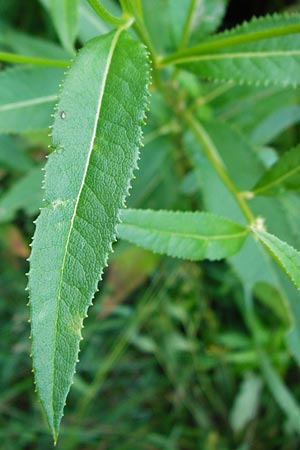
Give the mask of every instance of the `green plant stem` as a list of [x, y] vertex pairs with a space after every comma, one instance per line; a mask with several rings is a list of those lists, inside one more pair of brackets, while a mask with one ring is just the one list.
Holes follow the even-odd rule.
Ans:
[[190, 6], [188, 12], [188, 13], [184, 26], [183, 31], [180, 42], [178, 47], [179, 51], [186, 47], [187, 44], [190, 36], [194, 13], [195, 12], [196, 0], [191, 0]]
[[125, 0], [127, 11], [128, 11], [137, 18], [141, 18], [142, 16], [142, 11], [141, 4], [137, 1], [139, 0]]
[[159, 128], [156, 129], [150, 133], [147, 134], [144, 138], [144, 145], [148, 144], [157, 138], [161, 136], [170, 135], [170, 134], [179, 133], [181, 130], [180, 124], [175, 119], [165, 124]]
[[[177, 50], [181, 50], [185, 48], [188, 42], [190, 35], [192, 22], [196, 4], [196, 0], [191, 0], [190, 6], [188, 12], [188, 13], [184, 26], [180, 42]], [[175, 69], [172, 78], [174, 80], [177, 78], [179, 69], [178, 68], [178, 67], [173, 68]]]
[[241, 209], [245, 217], [249, 223], [255, 223], [255, 218], [252, 212], [248, 206], [245, 200], [241, 194], [237, 189], [235, 185], [228, 174], [226, 168], [213, 143], [203, 127], [194, 117], [189, 111], [184, 111], [183, 116], [190, 129], [191, 129], [202, 147], [204, 152], [218, 174], [235, 198]]
[[97, 14], [100, 17], [107, 22], [113, 25], [117, 26], [121, 26], [125, 24], [128, 20], [128, 18], [127, 14], [123, 15], [119, 17], [113, 15], [103, 6], [99, 0], [87, 0], [90, 5]]
[[[133, 6], [129, 6], [131, 12], [134, 16], [135, 20], [133, 24], [133, 28], [136, 33], [144, 43], [149, 51], [151, 62], [152, 62], [153, 72], [152, 74], [154, 83], [157, 88], [162, 89], [162, 84], [160, 76], [158, 69], [156, 52], [153, 45], [143, 19], [142, 13], [142, 9], [139, 4], [137, 7]], [[124, 7], [126, 7], [128, 0], [126, 0]]]
[[12, 53], [4, 52], [0, 52], [0, 61], [13, 63], [26, 64], [40, 65], [44, 66], [65, 67], [66, 67], [70, 66], [71, 62], [66, 60], [42, 58], [22, 55]]
[[157, 63], [158, 59], [155, 49], [153, 45], [143, 18], [143, 13], [142, 6], [140, 0], [120, 0], [121, 5], [124, 11], [125, 11], [129, 14], [132, 14], [134, 18], [133, 28], [136, 33], [142, 41], [146, 46], [149, 52], [153, 70], [152, 75], [155, 86], [159, 89], [163, 89], [162, 83]]
[[229, 90], [234, 86], [234, 84], [229, 82], [221, 85], [217, 87], [210, 92], [206, 95], [202, 97], [197, 98], [188, 108], [190, 112], [194, 111], [197, 107], [208, 104], [209, 103]]
[[300, 24], [294, 24], [286, 26], [276, 27], [270, 29], [262, 30], [234, 36], [225, 35], [217, 39], [197, 45], [187, 49], [180, 50], [159, 60], [159, 66], [163, 66], [173, 64], [177, 64], [183, 62], [188, 59], [212, 52], [231, 46], [258, 41], [264, 39], [268, 39], [280, 36], [299, 33], [300, 31]]

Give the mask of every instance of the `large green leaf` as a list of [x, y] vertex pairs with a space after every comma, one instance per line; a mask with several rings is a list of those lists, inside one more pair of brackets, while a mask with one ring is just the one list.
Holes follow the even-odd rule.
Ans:
[[142, 247], [158, 253], [165, 254], [170, 256], [192, 260], [200, 260], [205, 259], [216, 260], [228, 257], [238, 252], [245, 240], [248, 234], [248, 229], [225, 218], [208, 213], [198, 212], [182, 212], [143, 210], [123, 210], [121, 215], [122, 223], [118, 225], [117, 230], [119, 237], [130, 241]]
[[300, 170], [300, 148], [296, 147], [283, 155], [275, 164], [270, 167], [256, 184], [252, 190], [255, 195], [271, 195], [275, 194], [283, 187], [287, 189], [296, 190], [300, 190], [300, 178], [299, 174]]
[[0, 73], [0, 133], [8, 133], [12, 132], [17, 133], [45, 129], [51, 124], [51, 116], [57, 97], [59, 88], [59, 84], [63, 76], [63, 70], [58, 68], [20, 67], [8, 69]]
[[196, 46], [178, 52], [163, 59], [162, 64], [174, 63], [201, 76], [215, 80], [231, 80], [253, 84], [265, 84], [298, 85], [300, 82], [298, 74], [300, 69], [300, 30], [299, 15], [275, 15], [253, 20], [225, 33], [218, 34], [206, 41]]
[[53, 22], [60, 40], [65, 48], [71, 53], [74, 52], [74, 42], [76, 37], [78, 25], [78, 6], [79, 0], [50, 0], [50, 10]]
[[115, 228], [118, 221], [118, 211], [123, 206], [138, 157], [138, 149], [141, 139], [141, 125], [144, 120], [149, 73], [148, 60], [144, 47], [130, 37], [128, 33], [120, 29], [105, 36], [93, 39], [81, 51], [66, 78], [55, 116], [53, 135], [53, 143], [56, 149], [50, 156], [46, 167], [45, 188], [45, 202], [37, 222], [30, 260], [29, 286], [32, 328], [32, 348], [36, 387], [55, 439], [56, 439], [66, 397], [73, 379], [78, 354], [82, 323], [97, 288], [98, 282], [115, 238]]
[[274, 258], [290, 278], [298, 289], [300, 289], [300, 252], [295, 249], [279, 239], [275, 236], [257, 228], [253, 227], [253, 231], [258, 238], [261, 242], [268, 250]]

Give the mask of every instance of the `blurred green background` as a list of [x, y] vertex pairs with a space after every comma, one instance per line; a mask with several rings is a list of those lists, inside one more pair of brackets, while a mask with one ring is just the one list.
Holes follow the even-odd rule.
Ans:
[[[251, 300], [255, 318], [249, 313], [241, 281], [228, 263], [192, 263], [159, 256], [121, 242], [116, 245], [98, 295], [85, 323], [79, 363], [73, 387], [69, 396], [57, 448], [64, 450], [136, 450], [140, 449], [189, 450], [296, 450], [300, 448], [300, 377], [299, 367], [286, 349], [285, 338], [290, 322], [276, 289], [263, 283], [257, 284]], [[44, 450], [52, 447], [52, 441], [35, 394], [31, 368], [27, 297], [25, 291], [28, 266], [29, 246], [34, 229], [33, 221], [41, 201], [41, 168], [48, 150], [49, 139], [47, 129], [31, 130], [28, 125], [20, 134], [0, 134], [0, 246], [1, 250], [0, 301], [0, 448], [4, 450]], [[264, 146], [266, 158], [272, 158], [272, 146], [284, 151], [299, 142], [299, 89], [262, 91], [245, 86], [235, 88], [215, 98], [200, 111], [203, 116], [225, 118], [248, 136], [255, 136], [259, 144]], [[152, 135], [168, 113], [156, 107], [161, 99], [153, 93], [152, 100], [154, 112], [145, 131], [146, 145], [142, 152], [141, 169], [137, 176], [128, 204], [133, 206], [175, 209], [193, 209], [199, 200], [195, 192], [192, 172], [186, 177], [186, 168], [182, 168], [180, 148], [183, 144], [175, 132], [169, 139], [162, 135], [153, 141]], [[63, 55], [53, 26], [46, 11], [38, 0], [0, 0], [0, 50], [36, 54], [45, 51]], [[251, 2], [231, 0], [221, 28], [230, 27], [253, 16], [284, 10], [300, 10], [299, 2], [275, 0]], [[289, 108], [284, 123], [264, 122], [283, 105]], [[257, 342], [249, 330], [249, 321], [254, 321], [266, 352], [257, 351]], [[180, 81], [192, 92], [194, 77]], [[205, 83], [201, 88], [204, 96], [214, 88]], [[51, 41], [53, 46], [43, 47], [39, 39]], [[86, 36], [92, 30], [82, 27], [81, 36]], [[85, 38], [79, 36], [78, 47]]]

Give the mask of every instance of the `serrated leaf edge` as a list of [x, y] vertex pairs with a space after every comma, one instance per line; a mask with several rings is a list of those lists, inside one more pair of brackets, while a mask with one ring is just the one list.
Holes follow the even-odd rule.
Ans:
[[[131, 180], [134, 179], [134, 172], [138, 167], [137, 163], [140, 158], [139, 153], [139, 147], [142, 146], [143, 135], [142, 126], [147, 118], [146, 111], [149, 111], [150, 97], [149, 86], [152, 81], [151, 73], [152, 69], [151, 65], [150, 54], [146, 46], [139, 42], [140, 47], [144, 50], [147, 59], [146, 66], [146, 78], [148, 81], [145, 86], [146, 93], [144, 97], [144, 103], [141, 108], [143, 115], [139, 128], [140, 137], [136, 143], [135, 149], [137, 153], [135, 162], [130, 174], [128, 181], [122, 200], [122, 206], [126, 208], [125, 200], [128, 195], [131, 188]], [[97, 283], [102, 280], [103, 271], [107, 266], [108, 256], [113, 250], [112, 244], [117, 241], [116, 228], [121, 219], [118, 213], [111, 244], [105, 258], [104, 266], [99, 275], [99, 279]], [[38, 400], [41, 405], [43, 413], [53, 433], [54, 445], [56, 445], [58, 434], [58, 430], [53, 429], [53, 428], [49, 422], [40, 397], [36, 384], [36, 380], [34, 376], [35, 393], [38, 395]], [[121, 34], [132, 23], [128, 23], [118, 29], [112, 43], [114, 43], [114, 48], [110, 47], [111, 60], [112, 58], [114, 49]], [[62, 94], [65, 78], [59, 86], [58, 100], [54, 108], [55, 113], [58, 109], [61, 92]], [[30, 299], [29, 280], [24, 291], [29, 291], [29, 300], [27, 305], [30, 309], [30, 317], [27, 323], [31, 323], [32, 319], [32, 312], [30, 306]], [[87, 311], [89, 307], [93, 305], [94, 297], [99, 290], [96, 286], [95, 292], [90, 302], [87, 306], [84, 318], [88, 317]], [[46, 172], [45, 166], [41, 170], [45, 172], [44, 178], [42, 182], [42, 188], [45, 192]], [[70, 59], [70, 65], [66, 69], [63, 75], [67, 76], [74, 60]], [[82, 320], [82, 326], [79, 331], [80, 341], [83, 340], [81, 330], [84, 326]], [[71, 384], [71, 386], [74, 382], [74, 376], [76, 373], [76, 365], [75, 367]], [[47, 147], [56, 150], [59, 148], [51, 145]], [[29, 246], [32, 247], [34, 243], [34, 234], [32, 240]], [[100, 109], [95, 122], [97, 126]], [[74, 220], [76, 208], [75, 206], [72, 221]], [[25, 274], [28, 278], [30, 275], [30, 270]], [[89, 159], [93, 148], [93, 144], [90, 149]], [[30, 357], [33, 359], [33, 352], [31, 349]], [[32, 335], [30, 332], [29, 338], [32, 342]], [[37, 218], [32, 222], [36, 225]], [[48, 129], [52, 130], [53, 126], [52, 124]], [[35, 369], [33, 366], [32, 372], [34, 375]], [[30, 255], [26, 261], [30, 262]], [[77, 205], [80, 198], [80, 192], [78, 198]], [[47, 136], [52, 137], [52, 132]], [[109, 68], [108, 66], [106, 76], [108, 73]], [[102, 97], [105, 90], [103, 88]], [[45, 155], [47, 160], [49, 155]], [[43, 202], [46, 202], [45, 198], [43, 198]], [[78, 355], [80, 352], [80, 347], [78, 350]], [[105, 82], [102, 87], [105, 88]], [[54, 117], [53, 113], [50, 117]], [[80, 361], [77, 358], [77, 363]], [[82, 190], [82, 184], [80, 191]], [[62, 412], [62, 418], [64, 415]], [[96, 134], [96, 129], [94, 131]]]
[[[187, 217], [193, 214], [199, 214], [216, 218], [224, 220], [234, 225], [239, 226], [245, 230], [241, 233], [237, 233], [234, 235], [224, 235], [224, 237], [229, 239], [233, 237], [239, 237], [245, 235], [245, 239], [249, 233], [248, 227], [245, 227], [225, 217], [215, 214], [203, 211], [174, 211], [162, 209], [156, 210], [144, 209], [139, 211], [144, 211], [150, 213], [160, 213], [158, 212], [169, 213], [174, 216], [178, 215], [179, 216], [186, 215]], [[155, 254], [166, 255], [173, 258], [184, 260], [195, 261], [200, 259], [195, 259], [176, 256], [168, 251], [166, 252], [155, 251], [151, 249], [151, 252]], [[169, 233], [162, 230], [156, 229], [151, 229], [151, 231], [168, 234]], [[135, 244], [134, 244], [149, 251], [149, 248], [141, 244]], [[219, 258], [209, 258], [209, 260], [214, 261], [225, 259], [221, 257]], [[129, 227], [143, 228], [135, 225], [128, 224]], [[210, 240], [210, 236], [205, 236], [206, 240]], [[196, 238], [197, 235], [191, 235], [187, 236]], [[134, 211], [134, 209], [128, 209], [125, 211]], [[119, 223], [120, 224], [124, 223], [122, 219]], [[174, 233], [179, 236], [179, 233]], [[129, 240], [129, 238], [128, 241], [133, 242]]]
[[[255, 227], [251, 227], [252, 230], [255, 235], [258, 239], [269, 252], [270, 252], [274, 259], [275, 259], [286, 274], [292, 281], [299, 291], [300, 289], [300, 284], [296, 281], [294, 277], [285, 267], [278, 256], [275, 254], [272, 248], [266, 241], [264, 238], [265, 235], [269, 235], [271, 238], [275, 238], [275, 240], [277, 240], [283, 245], [287, 247], [298, 255], [300, 260], [300, 252], [291, 245], [287, 244], [286, 242], [282, 241], [276, 236], [272, 234], [260, 229], [256, 229]], [[287, 255], [285, 255], [290, 262], [295, 268], [299, 273], [300, 274], [299, 270], [291, 258]]]

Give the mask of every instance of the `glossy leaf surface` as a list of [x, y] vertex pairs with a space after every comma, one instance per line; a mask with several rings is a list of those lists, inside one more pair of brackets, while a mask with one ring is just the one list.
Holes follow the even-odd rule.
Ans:
[[180, 212], [164, 211], [142, 210], [123, 210], [121, 215], [122, 223], [118, 225], [117, 230], [119, 237], [123, 238], [144, 248], [160, 253], [175, 257], [192, 260], [200, 260], [204, 259], [217, 260], [230, 256], [237, 252], [243, 244], [248, 234], [247, 229], [225, 218], [208, 213], [198, 212]]
[[65, 81], [56, 112], [53, 133], [53, 144], [56, 149], [50, 156], [46, 167], [45, 188], [45, 203], [37, 222], [30, 261], [29, 285], [33, 343], [32, 350], [37, 390], [55, 439], [56, 439], [66, 397], [73, 379], [78, 354], [82, 323], [95, 292], [115, 236], [115, 227], [118, 220], [118, 211], [124, 204], [138, 156], [138, 147], [141, 141], [141, 126], [147, 101], [148, 62], [144, 47], [120, 29], [107, 35], [90, 41], [79, 54]]

